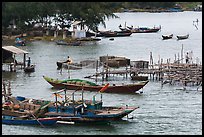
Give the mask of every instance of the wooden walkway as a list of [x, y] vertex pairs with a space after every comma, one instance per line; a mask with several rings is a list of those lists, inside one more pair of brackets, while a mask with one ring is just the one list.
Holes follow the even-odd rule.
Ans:
[[127, 68], [124, 70], [114, 70], [110, 71], [110, 69], [107, 69], [102, 72], [99, 72], [89, 76], [84, 77], [87, 78], [98, 77], [102, 76], [103, 79], [107, 79], [109, 77], [116, 75], [122, 76], [128, 78], [129, 75], [133, 72], [137, 74], [148, 75], [150, 80], [158, 80], [162, 82], [162, 84], [167, 84], [165, 83], [173, 84], [177, 82], [179, 82], [186, 86], [189, 83], [191, 83], [191, 85], [202, 85], [202, 65], [196, 64], [182, 64], [174, 63], [170, 63], [168, 64], [162, 64], [153, 66], [149, 66], [149, 68], [138, 68], [130, 67], [132, 68]]

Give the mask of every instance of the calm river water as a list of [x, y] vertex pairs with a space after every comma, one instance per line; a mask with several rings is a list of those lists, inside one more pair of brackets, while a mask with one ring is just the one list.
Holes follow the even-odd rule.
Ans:
[[[2, 79], [11, 81], [11, 88], [14, 96], [22, 96], [40, 99], [47, 99], [54, 100], [51, 94], [53, 90], [49, 84], [43, 79], [43, 75], [49, 76], [55, 78], [63, 79], [67, 78], [67, 70], [63, 70], [61, 75], [57, 69], [56, 61], [65, 60], [68, 55], [76, 62], [88, 59], [99, 59], [99, 56], [109, 55], [122, 56], [135, 60], [145, 60], [149, 61], [151, 51], [153, 54], [154, 62], [158, 61], [159, 57], [164, 59], [165, 63], [169, 57], [173, 61], [174, 55], [180, 53], [183, 43], [184, 52], [193, 51], [193, 60], [198, 57], [200, 63], [202, 60], [202, 12], [189, 12], [171, 13], [116, 13], [121, 18], [106, 20], [106, 30], [119, 30], [118, 27], [121, 23], [122, 27], [126, 21], [127, 26], [147, 26], [152, 27], [161, 25], [162, 29], [159, 33], [139, 34], [135, 33], [128, 37], [119, 37], [111, 41], [107, 37], [98, 42], [88, 43], [84, 46], [73, 47], [69, 46], [57, 45], [53, 42], [36, 41], [29, 44], [25, 47], [19, 47], [30, 52], [29, 56], [31, 57], [32, 63], [36, 64], [36, 72], [27, 74], [20, 70], [16, 72], [3, 72]], [[124, 121], [116, 122], [109, 125], [92, 125], [88, 124], [74, 125], [59, 125], [43, 128], [39, 126], [24, 126], [6, 125], [2, 124], [2, 135], [18, 135], [22, 134], [27, 135], [122, 135], [126, 134], [131, 135], [160, 135], [167, 134], [176, 135], [191, 134], [202, 135], [202, 92], [194, 90], [182, 91], [180, 86], [171, 86], [167, 84], [162, 87], [160, 82], [154, 81], [150, 81], [143, 89], [143, 94], [137, 95], [124, 95], [108, 93], [103, 93], [103, 97], [104, 105], [109, 106], [114, 105], [121, 106], [119, 105], [139, 106], [140, 108], [131, 113], [128, 117], [133, 117], [133, 119], [124, 118]], [[70, 70], [71, 78], [82, 78], [95, 73], [95, 69], [88, 68], [84, 68], [80, 70]], [[111, 82], [116, 82], [131, 83], [130, 78], [126, 79], [122, 77], [114, 77]], [[161, 35], [174, 33], [173, 39], [163, 41]], [[183, 35], [189, 33], [189, 39], [177, 41], [176, 35]], [[91, 99], [95, 92], [85, 92], [85, 99]], [[198, 29], [193, 25], [193, 21], [198, 19]], [[17, 56], [21, 61], [23, 57], [21, 55]], [[101, 25], [100, 29], [104, 29]]]

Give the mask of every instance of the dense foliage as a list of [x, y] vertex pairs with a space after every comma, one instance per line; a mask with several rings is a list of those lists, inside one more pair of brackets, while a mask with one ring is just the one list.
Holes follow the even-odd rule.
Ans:
[[89, 29], [94, 30], [96, 31], [100, 23], [104, 25], [105, 27], [105, 22], [104, 22], [106, 18], [114, 17], [118, 17], [113, 14], [113, 11], [111, 7], [108, 3], [102, 2], [92, 3], [94, 2], [39, 2], [3, 2], [2, 5], [2, 27], [4, 31], [10, 26], [8, 25], [14, 24], [16, 25], [18, 29], [25, 30], [31, 28], [37, 23], [42, 23], [43, 27], [48, 27], [51, 23], [51, 18], [49, 17], [54, 17], [55, 23], [56, 26], [60, 26], [61, 28], [70, 27], [72, 21], [81, 21], [82, 26], [86, 25]]
[[41, 23], [43, 27], [48, 27], [53, 22], [50, 17], [54, 17], [54, 21], [56, 26], [60, 26], [62, 29], [66, 27], [69, 28], [71, 27], [71, 22], [76, 21], [81, 21], [81, 27], [87, 26], [89, 30], [97, 31], [99, 24], [105, 25], [105, 19], [117, 17], [113, 14], [121, 8], [125, 9], [129, 9], [138, 8], [146, 9], [167, 8], [175, 6], [175, 2], [2, 2], [2, 29], [4, 33], [8, 29], [9, 25], [14, 24], [17, 26], [18, 30], [25, 31], [33, 27], [37, 23]]

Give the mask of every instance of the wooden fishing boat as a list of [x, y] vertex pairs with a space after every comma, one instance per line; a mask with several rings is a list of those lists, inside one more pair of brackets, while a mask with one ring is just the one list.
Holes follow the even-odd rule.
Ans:
[[115, 33], [117, 34], [116, 37], [118, 37], [129, 36], [133, 33], [128, 31], [129, 32], [124, 31], [126, 32], [122, 31], [121, 32], [119, 31]]
[[104, 37], [120, 37], [129, 36], [133, 33], [128, 30], [129, 31], [124, 30], [126, 31], [108, 31], [100, 32], [100, 34]]
[[[67, 89], [73, 90], [82, 89], [82, 88], [87, 91], [98, 91], [104, 86], [102, 85], [90, 85], [74, 81], [60, 80], [51, 78], [44, 76], [43, 77], [44, 79], [55, 88], [60, 89], [66, 88]], [[148, 82], [149, 81], [140, 81], [139, 83], [123, 85], [112, 85], [107, 88], [105, 92], [110, 93], [137, 93], [135, 92], [143, 88]]]
[[170, 39], [174, 38], [173, 37], [173, 34], [169, 34], [171, 35], [162, 35], [163, 40]]
[[40, 116], [44, 116], [41, 114], [44, 114], [46, 112], [46, 108], [50, 102], [51, 101], [41, 100], [36, 100], [19, 96], [16, 97], [4, 95], [6, 98], [5, 102], [2, 102], [2, 123], [5, 124], [24, 125], [52, 125], [56, 123], [58, 119], [58, 118], [51, 117], [53, 118], [38, 117]]
[[[7, 99], [2, 105], [2, 123], [9, 124], [36, 125], [40, 124], [41, 125], [51, 125], [56, 123], [56, 121], [67, 122], [88, 123], [97, 122], [108, 123], [112, 121], [119, 120], [126, 116], [139, 107], [127, 106], [129, 105], [123, 106], [103, 106], [102, 95], [101, 93], [105, 91], [108, 88], [109, 84], [106, 84], [93, 96], [91, 100], [86, 100], [83, 95], [84, 90], [80, 90], [83, 92], [78, 95], [81, 95], [81, 99], [77, 99], [76, 94], [79, 92], [75, 93], [77, 90], [73, 91], [71, 94], [65, 89], [52, 93], [55, 97], [55, 101], [51, 101], [27, 98], [20, 96], [15, 97], [4, 95]], [[95, 99], [97, 94], [101, 94], [100, 101]], [[58, 101], [58, 97], [62, 98], [64, 97], [63, 101]], [[60, 95], [63, 91], [64, 93]]]
[[[60, 92], [66, 92], [62, 95], [65, 95], [65, 100], [61, 101], [64, 103], [58, 103], [50, 104], [48, 107], [48, 112], [44, 114], [46, 115], [44, 116], [52, 117], [56, 117], [60, 118], [59, 121], [69, 121], [79, 123], [86, 122], [90, 123], [94, 122], [103, 122], [105, 123], [113, 121], [120, 120], [124, 117], [126, 116], [139, 107], [127, 106], [129, 105], [123, 106], [117, 106], [119, 107], [113, 106], [103, 106], [102, 95], [101, 93], [101, 100], [96, 102], [95, 98], [97, 94], [102, 92], [107, 89], [105, 89], [100, 92], [98, 92], [94, 95], [92, 100], [85, 100], [83, 94], [81, 94], [81, 100], [76, 100], [74, 96], [75, 94], [75, 90], [72, 94], [72, 99], [67, 99], [66, 95], [68, 94], [64, 88], [63, 90], [55, 92], [56, 102], [60, 102], [56, 100], [59, 95], [60, 97]], [[103, 88], [107, 86], [102, 87]]]
[[56, 124], [56, 123], [59, 118], [55, 117], [41, 118], [36, 118], [38, 119], [33, 118], [27, 119], [26, 118], [24, 119], [23, 117], [19, 117], [9, 116], [3, 115], [2, 118], [2, 122], [3, 124], [18, 125], [52, 125]]
[[68, 69], [68, 68], [69, 67], [69, 69], [76, 70], [77, 69], [82, 69], [82, 65], [77, 63], [70, 63], [69, 66], [68, 65], [67, 63], [64, 63], [64, 61], [57, 61], [56, 63], [58, 68], [56, 69], [60, 69], [63, 68]]
[[154, 33], [159, 31], [160, 29], [161, 31], [161, 27], [155, 27], [151, 28], [147, 27], [140, 27], [136, 28], [130, 27], [126, 27], [133, 33]]
[[73, 46], [77, 46], [81, 45], [81, 41], [76, 41], [68, 43], [68, 45]]
[[189, 34], [185, 35], [177, 35], [177, 40], [179, 40], [188, 39], [189, 35]]
[[68, 45], [68, 43], [63, 40], [59, 40], [55, 42], [57, 43], [55, 44], [60, 45]]
[[24, 71], [27, 72], [34, 72], [35, 70], [35, 65], [30, 65], [32, 66], [28, 66], [24, 68]]

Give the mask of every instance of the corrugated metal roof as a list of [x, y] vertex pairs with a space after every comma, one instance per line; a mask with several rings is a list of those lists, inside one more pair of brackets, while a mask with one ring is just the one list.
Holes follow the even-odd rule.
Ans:
[[26, 51], [18, 48], [14, 46], [3, 46], [2, 48], [5, 50], [9, 51], [16, 54], [27, 54], [30, 53]]

